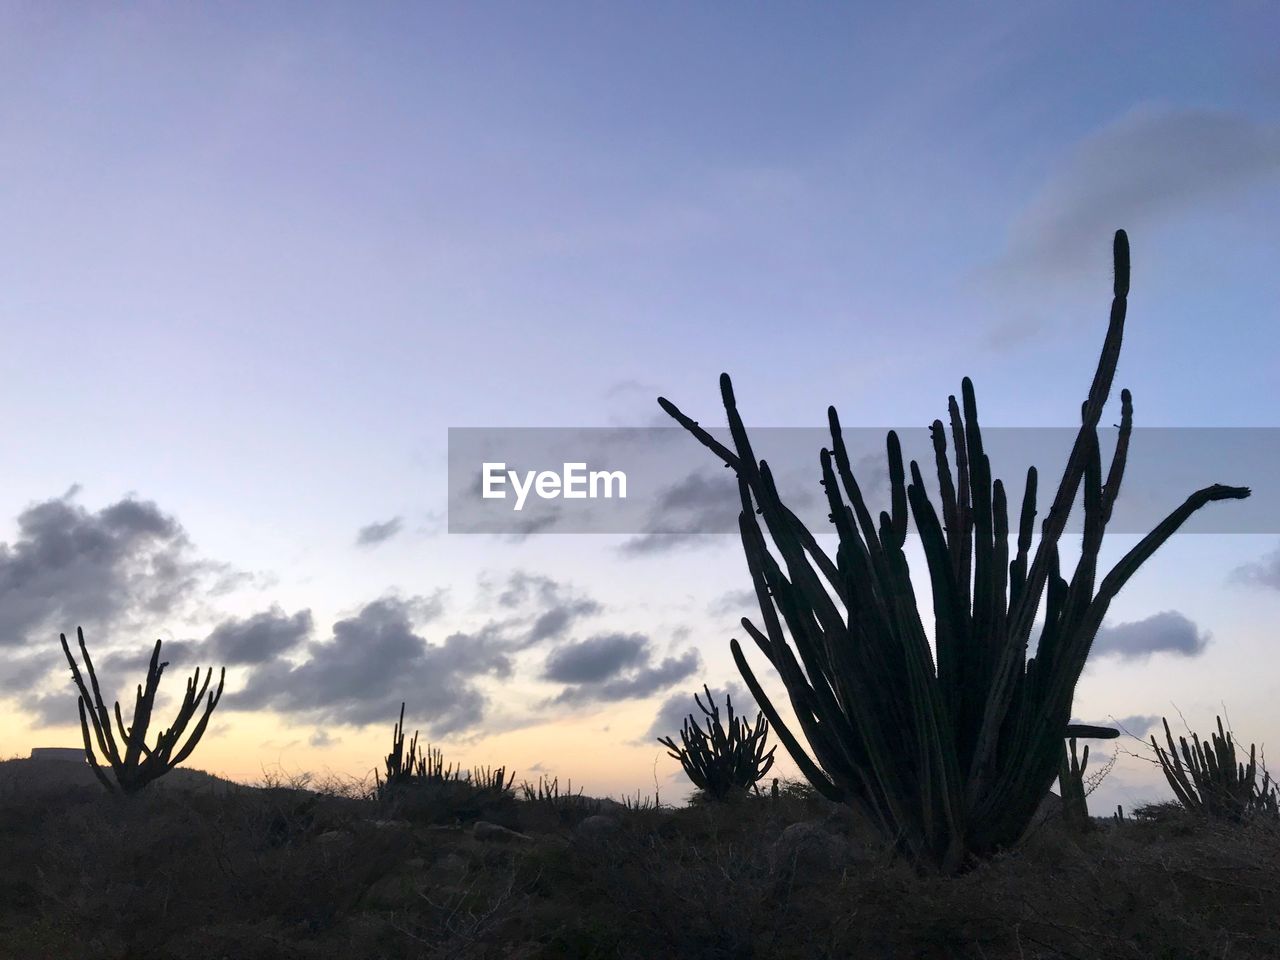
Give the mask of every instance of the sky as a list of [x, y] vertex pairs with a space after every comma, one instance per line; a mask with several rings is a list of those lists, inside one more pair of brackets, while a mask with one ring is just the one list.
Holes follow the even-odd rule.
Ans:
[[[0, 470], [0, 757], [79, 742], [74, 697], [57, 637], [81, 624], [108, 687], [131, 689], [157, 636], [165, 641], [170, 694], [196, 665], [228, 666], [225, 696], [191, 764], [241, 780], [302, 771], [360, 777], [381, 764], [402, 699], [408, 723], [461, 764], [504, 764], [522, 779], [555, 774], [598, 796], [654, 790], [676, 800], [689, 786], [654, 737], [675, 733], [703, 683], [746, 699], [727, 645], [752, 607], [741, 546], [732, 535], [682, 538], [638, 551], [625, 535], [449, 535], [445, 461], [449, 427], [639, 427], [664, 423], [659, 394], [708, 423], [722, 423], [716, 377], [731, 371], [749, 425], [820, 427], [830, 403], [849, 427], [927, 426], [971, 375], [986, 426], [1071, 426], [1105, 333], [1114, 229], [1129, 231], [1134, 286], [1116, 386], [1133, 390], [1137, 426], [1277, 427], [1280, 276], [1280, 64], [1271, 45], [1280, 17], [1270, 4], [912, 4], [422, 4], [124, 5], [0, 3]], [[1265, 745], [1280, 736], [1280, 684], [1269, 664], [1280, 602], [1280, 534], [1178, 535], [1140, 572], [1113, 606], [1075, 698], [1078, 718], [1123, 720], [1139, 738], [1162, 715], [1207, 731], [1224, 707], [1240, 739]], [[1095, 808], [1167, 796], [1138, 739], [1120, 741], [1125, 754], [1098, 793]], [[1217, 481], [1266, 489], [1270, 476], [1237, 476], [1226, 462]], [[1136, 537], [1114, 537], [1102, 555], [1113, 562]]]

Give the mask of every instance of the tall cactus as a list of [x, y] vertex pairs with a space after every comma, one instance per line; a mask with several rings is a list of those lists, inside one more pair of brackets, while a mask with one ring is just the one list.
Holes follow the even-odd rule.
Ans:
[[758, 713], [754, 727], [748, 725], [746, 719], [735, 717], [730, 696], [726, 693], [727, 727], [722, 723], [719, 708], [713, 702], [709, 688], [704, 684], [707, 700], [707, 706], [694, 694], [695, 702], [705, 716], [706, 730], [701, 728], [695, 715], [688, 715], [681, 728], [682, 746], [677, 746], [671, 737], [661, 737], [657, 740], [668, 748], [669, 755], [680, 762], [688, 778], [712, 800], [724, 800], [734, 788], [748, 789], [755, 786], [773, 765], [776, 745], [765, 752], [768, 726], [763, 713]]
[[[835, 409], [827, 411], [833, 446], [820, 452], [822, 479], [839, 543], [834, 561], [780, 499], [768, 463], [756, 460], [727, 374], [720, 379], [734, 449], [729, 449], [663, 397], [658, 404], [737, 474], [742, 508], [738, 525], [765, 628], [743, 618], [742, 625], [781, 677], [809, 748], [788, 728], [758, 682], [735, 638], [730, 651], [750, 690], [805, 776], [828, 798], [855, 806], [921, 864], [949, 873], [1020, 839], [1057, 773], [1074, 690], [1108, 605], [1131, 576], [1194, 512], [1211, 501], [1248, 497], [1248, 488], [1213, 485], [1194, 493], [1141, 541], [1097, 584], [1097, 560], [1124, 470], [1132, 424], [1132, 396], [1124, 390], [1116, 451], [1104, 478], [1097, 428], [1111, 387], [1121, 345], [1129, 283], [1129, 247], [1123, 230], [1114, 237], [1114, 291], [1109, 326], [1067, 465], [1031, 555], [1038, 473], [1029, 468], [1012, 561], [1007, 496], [984, 451], [972, 382], [962, 380], [962, 401], [948, 400], [956, 472], [948, 461], [945, 426], [935, 419], [931, 430], [941, 502], [935, 509], [915, 461], [907, 483], [898, 437], [887, 434], [891, 508], [874, 521], [854, 476]], [[910, 514], [923, 546], [930, 578], [935, 630], [932, 648], [923, 626], [904, 550]], [[1082, 484], [1085, 520], [1081, 557], [1069, 582], [1060, 575], [1058, 544]], [[1034, 619], [1047, 589], [1044, 625], [1034, 656], [1026, 657]]]
[[[60, 634], [61, 644], [71, 668], [73, 679], [79, 691], [78, 706], [86, 756], [95, 776], [109, 792], [120, 791], [127, 795], [133, 794], [176, 767], [191, 754], [206, 729], [209, 719], [221, 696], [225, 679], [225, 667], [221, 669], [219, 685], [214, 693], [208, 693], [213, 668], [208, 668], [203, 685], [197, 691], [200, 669], [187, 681], [186, 693], [172, 726], [157, 735], [155, 746], [148, 748], [146, 741], [160, 679], [167, 662], [160, 662], [161, 640], [157, 640], [150, 660], [145, 685], [138, 685], [132, 724], [124, 725], [119, 702], [114, 707], [116, 729], [125, 749], [121, 754], [81, 628], [77, 628], [77, 636], [92, 690], [91, 696], [64, 634]], [[178, 748], [178, 743], [201, 702], [205, 701], [204, 711], [183, 747]], [[94, 742], [113, 772], [115, 784], [107, 777], [95, 755]]]

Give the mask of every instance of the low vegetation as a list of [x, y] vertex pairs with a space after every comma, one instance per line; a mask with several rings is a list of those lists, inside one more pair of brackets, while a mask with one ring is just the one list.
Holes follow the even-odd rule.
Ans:
[[1261, 819], [1238, 824], [1196, 818], [1176, 807], [1163, 817], [1102, 823], [1084, 836], [1052, 820], [1021, 845], [956, 878], [921, 875], [857, 822], [851, 811], [796, 783], [724, 804], [638, 809], [600, 799], [600, 812], [570, 826], [553, 804], [517, 799], [494, 815], [506, 817], [506, 832], [483, 820], [460, 825], [453, 811], [411, 811], [400, 817], [360, 785], [242, 787], [219, 793], [180, 791], [164, 784], [128, 799], [92, 787], [32, 795], [0, 793], [0, 954], [7, 960], [337, 960], [482, 960], [573, 960], [893, 958], [1088, 958], [1130, 960], [1280, 957], [1280, 830]]

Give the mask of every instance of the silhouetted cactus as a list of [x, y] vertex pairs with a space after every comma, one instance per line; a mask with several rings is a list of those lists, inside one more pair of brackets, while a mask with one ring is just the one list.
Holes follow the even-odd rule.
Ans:
[[558, 787], [558, 777], [548, 781], [540, 775], [536, 788], [527, 781], [521, 783], [521, 791], [524, 801], [533, 804], [546, 811], [562, 825], [573, 826], [589, 816], [600, 813], [603, 805], [601, 801], [583, 796], [581, 789], [575, 794], [572, 790], [572, 784], [569, 780], [567, 792], [562, 794]]
[[[64, 634], [60, 634], [61, 644], [71, 668], [74, 681], [79, 691], [78, 704], [86, 757], [94, 774], [107, 790], [133, 794], [176, 767], [191, 754], [206, 729], [209, 719], [221, 696], [225, 679], [225, 667], [221, 671], [219, 684], [215, 692], [208, 694], [203, 713], [183, 747], [174, 749], [208, 690], [212, 674], [210, 667], [198, 692], [199, 669], [188, 679], [185, 696], [172, 726], [157, 735], [155, 746], [148, 748], [146, 739], [160, 679], [167, 662], [160, 662], [161, 640], [157, 640], [150, 660], [145, 685], [138, 685], [132, 724], [125, 727], [118, 700], [114, 707], [114, 716], [120, 741], [124, 744], [124, 753], [120, 751], [94, 668], [86, 647], [82, 629], [77, 628], [78, 641], [92, 689], [91, 696]], [[95, 755], [94, 742], [113, 772], [115, 784], [106, 776]]]
[[514, 802], [512, 787], [515, 772], [508, 775], [505, 768], [476, 767], [465, 774], [452, 763], [445, 767], [441, 750], [428, 746], [420, 753], [417, 748], [418, 734], [417, 730], [405, 749], [404, 702], [393, 730], [392, 750], [385, 759], [386, 781], [375, 772], [375, 787], [371, 798], [390, 803], [402, 813], [414, 819], [459, 822], [495, 816]]
[[[833, 449], [820, 452], [822, 479], [839, 543], [834, 561], [780, 499], [768, 464], [755, 457], [727, 374], [720, 381], [734, 449], [729, 449], [663, 397], [659, 405], [738, 475], [741, 504], [740, 530], [765, 629], [744, 618], [742, 624], [783, 680], [809, 749], [786, 727], [733, 639], [730, 649], [747, 685], [803, 773], [827, 798], [854, 805], [920, 862], [950, 873], [1021, 838], [1058, 771], [1073, 693], [1097, 630], [1112, 600], [1131, 576], [1186, 519], [1210, 501], [1248, 497], [1249, 489], [1216, 485], [1197, 491], [1144, 538], [1096, 585], [1097, 559], [1123, 474], [1132, 425], [1132, 396], [1124, 390], [1117, 447], [1104, 478], [1097, 430], [1120, 352], [1129, 282], [1128, 237], [1120, 230], [1114, 237], [1114, 293], [1108, 330], [1069, 460], [1031, 556], [1038, 474], [1029, 469], [1012, 561], [1009, 556], [1009, 520], [1005, 492], [984, 451], [972, 382], [962, 380], [962, 402], [948, 401], [956, 472], [948, 461], [946, 432], [940, 419], [931, 426], [941, 506], [931, 503], [918, 464], [911, 463], [908, 484], [897, 434], [887, 434], [891, 509], [874, 520], [852, 471], [836, 411], [828, 410]], [[921, 539], [930, 575], [935, 630], [933, 649], [921, 620], [904, 551], [910, 514]], [[1083, 484], [1084, 526], [1081, 557], [1070, 582], [1059, 574], [1058, 542]], [[1047, 587], [1044, 625], [1034, 657], [1026, 657], [1032, 625]]]
[[750, 727], [745, 719], [735, 717], [730, 696], [726, 693], [727, 728], [722, 724], [719, 709], [713, 702], [709, 688], [704, 684], [707, 700], [707, 706], [694, 694], [695, 703], [706, 717], [706, 729], [701, 728], [694, 714], [689, 714], [682, 725], [681, 736], [683, 746], [678, 747], [670, 737], [659, 737], [658, 741], [669, 748], [669, 755], [679, 760], [687, 776], [710, 800], [723, 801], [733, 789], [747, 790], [754, 787], [773, 765], [776, 746], [764, 752], [768, 731], [768, 724], [762, 712], [758, 713], [754, 728]]
[[1115, 755], [1101, 768], [1087, 778], [1085, 774], [1089, 757], [1089, 746], [1085, 745], [1082, 755], [1077, 753], [1077, 737], [1085, 736], [1096, 739], [1113, 739], [1119, 736], [1119, 731], [1114, 729], [1072, 724], [1067, 727], [1068, 739], [1064, 742], [1058, 778], [1064, 822], [1079, 832], [1086, 832], [1092, 829], [1093, 823], [1088, 811], [1087, 797], [1113, 767], [1116, 759]]
[[1089, 746], [1085, 745], [1082, 755], [1077, 756], [1077, 741], [1074, 737], [1064, 742], [1059, 778], [1059, 786], [1062, 803], [1063, 819], [1071, 828], [1081, 832], [1089, 831], [1091, 825], [1087, 805], [1084, 772], [1087, 767], [1089, 755]]
[[386, 780], [381, 779], [375, 769], [375, 796], [383, 797], [390, 791], [414, 782], [429, 781], [456, 781], [460, 779], [460, 770], [456, 770], [452, 764], [445, 768], [441, 750], [429, 746], [420, 754], [417, 749], [418, 733], [416, 729], [406, 752], [404, 720], [405, 702], [402, 703], [399, 719], [393, 729], [393, 739], [392, 750], [384, 760]]
[[1256, 745], [1251, 745], [1248, 764], [1237, 761], [1234, 741], [1231, 732], [1224, 730], [1222, 719], [1217, 717], [1218, 733], [1211, 734], [1210, 742], [1204, 743], [1193, 732], [1191, 745], [1182, 736], [1176, 749], [1167, 720], [1163, 721], [1168, 749], [1163, 749], [1152, 734], [1151, 742], [1166, 778], [1182, 807], [1205, 818], [1239, 821], [1252, 814], [1263, 813], [1274, 816], [1280, 814], [1276, 785], [1264, 769], [1259, 784]]

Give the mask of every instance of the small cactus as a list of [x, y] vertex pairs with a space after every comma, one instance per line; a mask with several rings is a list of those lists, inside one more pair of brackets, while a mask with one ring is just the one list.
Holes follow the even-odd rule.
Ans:
[[668, 748], [669, 755], [680, 761], [687, 776], [710, 800], [723, 801], [734, 789], [747, 790], [753, 788], [772, 766], [777, 745], [764, 752], [769, 726], [762, 712], [758, 713], [754, 727], [749, 726], [745, 719], [735, 717], [730, 696], [726, 694], [727, 728], [722, 724], [719, 709], [713, 702], [709, 688], [704, 684], [707, 706], [694, 694], [695, 702], [706, 717], [704, 731], [692, 713], [685, 719], [681, 732], [682, 746], [678, 747], [670, 736], [657, 740]]

